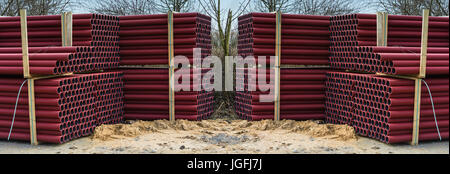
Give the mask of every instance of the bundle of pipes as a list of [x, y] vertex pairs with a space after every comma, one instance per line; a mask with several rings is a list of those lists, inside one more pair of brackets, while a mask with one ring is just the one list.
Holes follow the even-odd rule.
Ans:
[[110, 72], [92, 74], [96, 77], [96, 81], [97, 111], [97, 123], [101, 125], [102, 124], [114, 124], [123, 122], [124, 108], [124, 90], [123, 73], [121, 72], [112, 71]]
[[[329, 39], [330, 35], [329, 27], [330, 23], [330, 16], [324, 16], [302, 15], [290, 14], [282, 14], [281, 29], [281, 64], [314, 65], [328, 65], [329, 49], [330, 43]], [[244, 57], [253, 56], [256, 58], [259, 56], [264, 56], [269, 57], [275, 55], [276, 35], [276, 13], [251, 13], [240, 17], [239, 18], [238, 54]]]
[[[118, 51], [118, 48], [96, 47], [29, 47], [29, 59], [30, 73], [34, 75], [57, 75], [69, 73], [75, 73], [98, 70], [114, 68], [118, 66], [118, 60], [112, 60], [118, 58], [118, 54], [113, 53], [114, 51]], [[22, 48], [18, 47], [12, 47], [10, 48], [0, 48], [0, 75], [22, 75], [23, 71]]]
[[[347, 124], [353, 126], [358, 134], [374, 138], [386, 143], [395, 143], [410, 142], [412, 138], [413, 125], [414, 95], [415, 86], [414, 81], [405, 79], [398, 79], [378, 76], [371, 74], [361, 74], [338, 72], [327, 72], [326, 89], [326, 108], [327, 122], [337, 124]], [[449, 100], [449, 87], [448, 76], [436, 76], [430, 77], [425, 80], [431, 89], [432, 101], [427, 86], [422, 83], [422, 91], [421, 95], [419, 141], [438, 140], [440, 135], [444, 139], [448, 139], [449, 133], [449, 112], [448, 108]]]
[[[280, 119], [306, 120], [311, 119], [325, 119], [324, 109], [325, 111], [325, 82], [327, 69], [301, 69], [290, 68], [286, 69], [281, 69], [280, 82]], [[241, 72], [237, 71], [236, 74], [236, 79], [239, 90], [240, 87], [243, 91], [236, 91], [235, 104], [236, 112], [241, 118], [249, 120], [274, 119], [274, 103], [273, 101], [274, 95], [267, 91], [263, 92], [262, 90], [272, 88], [274, 90], [274, 85], [271, 86], [270, 81], [274, 81], [274, 70], [267, 70], [266, 75], [248, 74], [249, 70], [242, 70]], [[261, 78], [266, 78], [266, 84], [260, 84], [258, 81]], [[261, 100], [264, 96], [272, 100], [268, 102], [265, 102]], [[256, 81], [249, 83], [249, 79]], [[259, 73], [256, 69], [254, 73]]]
[[[422, 28], [422, 16], [388, 15], [387, 47], [393, 47], [387, 51], [379, 48], [374, 48], [373, 52], [368, 47], [373, 47], [377, 46], [377, 22], [375, 14], [351, 14], [346, 15], [331, 17], [330, 32], [331, 30], [330, 62], [331, 66], [336, 69], [344, 69], [357, 71], [376, 72], [383, 72], [389, 74], [413, 74], [417, 71], [419, 54], [412, 53], [420, 53], [421, 42]], [[448, 73], [448, 58], [449, 36], [449, 17], [429, 17], [428, 43], [428, 47], [430, 51], [430, 70], [433, 74]], [[370, 53], [377, 53], [383, 54], [388, 53], [388, 58], [384, 55], [380, 57]], [[446, 65], [439, 65], [441, 60], [446, 60]]]
[[[355, 57], [347, 58], [346, 63], [339, 62], [334, 65], [352, 70], [375, 73], [379, 72], [380, 73], [395, 75], [412, 75], [419, 74], [420, 64], [420, 59], [421, 47], [359, 47], [355, 50]], [[430, 47], [432, 48], [428, 48], [427, 61], [427, 67], [426, 71], [428, 75], [449, 74], [449, 48]], [[335, 53], [337, 54], [342, 56], [342, 53]]]
[[[64, 143], [79, 137], [90, 135], [96, 127], [102, 124], [112, 124], [122, 122], [123, 118], [123, 85], [122, 78], [123, 74], [119, 72], [108, 72], [106, 73], [101, 73], [78, 75], [48, 79], [43, 79], [35, 81], [35, 106], [37, 133], [37, 140], [40, 142], [55, 143]], [[20, 78], [2, 77], [0, 81], [0, 139], [6, 139], [26, 141], [30, 140], [28, 101], [28, 91], [26, 85], [21, 89], [19, 98], [17, 97], [20, 87], [24, 80]]]
[[[120, 16], [120, 47], [121, 65], [151, 65], [168, 64], [168, 14], [158, 14], [156, 15], [122, 16]], [[207, 16], [197, 13], [173, 13], [173, 36], [174, 56], [185, 56], [189, 58], [191, 65], [193, 62], [193, 48], [201, 48], [201, 57], [204, 58], [211, 55], [211, 18]]]
[[[40, 53], [43, 58], [39, 59], [39, 63], [31, 61], [36, 67], [31, 69], [44, 70], [44, 67], [54, 67], [58, 60], [67, 60], [67, 57], [57, 57], [60, 59], [42, 54], [53, 53], [73, 53], [78, 52], [80, 57], [72, 56], [72, 59], [78, 59], [88, 65], [82, 71], [109, 69], [118, 68], [120, 58], [119, 55], [119, 18], [112, 16], [93, 14], [73, 14], [73, 46], [81, 48], [74, 48], [63, 51], [56, 51], [62, 46], [61, 15], [37, 16], [31, 16], [27, 17], [28, 31], [28, 46], [30, 49], [30, 53]], [[10, 53], [16, 54], [21, 53], [21, 26], [19, 17], [0, 17], [0, 48], [4, 48]], [[16, 60], [15, 56], [7, 55], [6, 60]], [[77, 49], [82, 49], [82, 52], [74, 51]], [[14, 66], [20, 67], [18, 61]], [[1, 63], [0, 66], [8, 66]], [[52, 71], [48, 68], [44, 71]], [[67, 62], [66, 64], [70, 66], [70, 62]]]
[[[110, 47], [117, 47], [119, 38], [119, 18], [114, 16], [95, 14], [73, 14], [73, 46], [87, 46]], [[61, 15], [49, 15], [45, 16], [27, 16], [28, 35], [29, 47], [62, 46]], [[0, 47], [21, 47], [21, 32], [20, 17], [0, 17]]]
[[[168, 69], [164, 69], [123, 69], [124, 78], [125, 119], [134, 120], [148, 120], [169, 119], [169, 74]], [[176, 70], [175, 73], [190, 74], [190, 82], [188, 86], [182, 85], [181, 79], [184, 77], [175, 78], [175, 90], [178, 89], [189, 88], [190, 90], [175, 92], [175, 119], [197, 120], [206, 119], [212, 115], [214, 107], [214, 92], [208, 92], [204, 90], [212, 86], [210, 85], [206, 85], [199, 91], [194, 91], [194, 76], [201, 80], [202, 74], [206, 73], [205, 69], [194, 72], [191, 68], [190, 72], [182, 72], [188, 70]]]

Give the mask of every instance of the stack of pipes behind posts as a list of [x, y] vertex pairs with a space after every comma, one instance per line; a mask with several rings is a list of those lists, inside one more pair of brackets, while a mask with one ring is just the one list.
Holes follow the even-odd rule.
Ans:
[[[411, 141], [413, 128], [414, 92], [415, 88], [414, 81], [370, 74], [362, 74], [339, 72], [328, 72], [327, 76], [326, 89], [326, 107], [327, 123], [346, 124], [353, 126], [358, 134], [374, 138], [387, 143], [399, 143]], [[387, 47], [376, 47], [376, 15], [360, 14], [346, 15], [331, 17], [331, 53], [330, 60], [332, 68], [340, 70], [349, 70], [370, 73], [382, 73], [392, 75], [410, 76], [419, 74], [420, 63], [422, 24], [422, 16], [412, 16], [388, 15]], [[449, 69], [449, 39], [448, 34], [449, 30], [448, 17], [429, 17], [429, 33], [426, 77], [422, 83], [420, 114], [419, 141], [448, 139], [448, 119], [449, 85], [448, 81]]]
[[[338, 69], [369, 72], [373, 73], [379, 72], [396, 75], [405, 75], [418, 74], [419, 66], [422, 26], [422, 16], [414, 16], [389, 15], [388, 20], [387, 47], [376, 47], [376, 15], [372, 14], [351, 14], [349, 15], [335, 16], [331, 18], [331, 23], [330, 27], [331, 35], [331, 44], [330, 49], [331, 53], [330, 60], [331, 65], [334, 69]], [[429, 20], [427, 75], [449, 74], [448, 64], [449, 56], [448, 52], [449, 44], [449, 17], [430, 17]]]
[[[35, 90], [36, 112], [37, 138], [39, 142], [56, 143], [64, 143], [74, 139], [92, 134], [95, 127], [105, 124], [114, 124], [123, 122], [123, 84], [121, 72], [106, 72], [104, 73], [96, 73], [48, 79], [43, 79], [35, 81]], [[26, 87], [22, 88], [20, 97], [17, 103], [17, 109], [15, 109], [17, 93], [24, 79], [16, 77], [0, 77], [0, 139], [4, 139], [21, 140], [26, 141], [30, 139], [29, 127], [28, 96], [28, 91]], [[14, 123], [12, 127], [14, 113], [15, 111]]]
[[[169, 63], [169, 47], [168, 14], [157, 14], [155, 15], [120, 16], [120, 51], [122, 71], [124, 73], [125, 117], [127, 119], [151, 120], [164, 119], [169, 119], [169, 70], [166, 68], [148, 68], [148, 66], [165, 65]], [[190, 65], [194, 65], [194, 49], [199, 47], [200, 53], [198, 56], [201, 62], [205, 58], [211, 55], [211, 17], [197, 13], [173, 13], [173, 36], [174, 56], [182, 55], [187, 57]], [[183, 74], [190, 74], [189, 90], [176, 92], [174, 97], [175, 101], [175, 119], [199, 120], [206, 119], [212, 115], [214, 108], [214, 91], [207, 91], [203, 89], [195, 92], [192, 87], [194, 84], [194, 77], [202, 79], [205, 73], [212, 70], [193, 66], [188, 72], [182, 72], [187, 70], [176, 68], [174, 73]]]
[[[55, 74], [61, 74], [73, 72], [80, 72], [110, 69], [116, 69], [119, 65], [119, 21], [118, 17], [94, 14], [73, 14], [73, 48], [62, 48], [61, 25], [61, 15], [37, 16], [31, 16], [27, 17], [29, 47], [30, 55], [30, 70], [32, 74], [44, 75]], [[21, 30], [19, 17], [2, 17], [0, 20], [0, 65], [2, 74], [15, 75], [20, 73], [22, 69], [21, 58]]]
[[[117, 17], [94, 14], [74, 14], [73, 19], [73, 47], [62, 47], [61, 24], [61, 15], [43, 16], [31, 16], [27, 17], [29, 44], [28, 42], [30, 73], [34, 76], [40, 76], [55, 75], [53, 78], [35, 80], [35, 89], [37, 138], [38, 142], [55, 143], [64, 143], [74, 139], [92, 134], [95, 127], [105, 124], [114, 124], [123, 122], [123, 88], [122, 73], [111, 71], [101, 73], [100, 70], [113, 70], [119, 66], [119, 21]], [[1, 86], [0, 93], [0, 139], [30, 141], [28, 102], [28, 92], [23, 75], [20, 17], [1, 17], [0, 22], [0, 82]], [[84, 73], [80, 74], [61, 76], [68, 73]]]
[[[294, 14], [281, 14], [281, 65], [319, 66], [324, 67], [328, 66], [329, 48], [330, 45], [329, 16], [300, 15]], [[325, 109], [324, 105], [325, 99], [325, 75], [329, 68], [282, 68], [280, 72], [280, 119], [306, 120], [313, 119], [325, 119]], [[259, 56], [270, 57], [275, 55], [276, 41], [276, 14], [272, 13], [251, 13], [239, 17], [239, 23], [238, 52], [241, 57], [253, 56], [257, 59]], [[260, 77], [256, 77], [249, 73], [250, 69], [245, 69], [240, 72], [237, 71], [236, 77], [241, 77], [244, 79], [236, 79], [244, 82], [240, 87], [245, 90], [236, 92], [235, 101], [235, 106], [236, 112], [241, 118], [249, 120], [274, 119], [274, 102], [260, 102], [261, 96], [275, 97], [268, 91], [263, 93], [260, 89], [269, 87], [269, 84], [264, 86], [259, 85], [253, 86], [248, 85], [249, 80], [254, 80], [258, 81]], [[268, 68], [266, 80], [275, 78], [273, 69]], [[266, 62], [254, 62], [258, 65], [263, 64], [270, 65], [270, 59], [266, 59]], [[257, 90], [249, 90], [249, 87]]]

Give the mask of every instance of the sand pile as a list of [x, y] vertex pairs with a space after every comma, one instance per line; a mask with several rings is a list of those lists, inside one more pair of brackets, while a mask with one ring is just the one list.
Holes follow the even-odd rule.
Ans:
[[345, 141], [357, 138], [354, 130], [351, 126], [345, 125], [324, 124], [320, 124], [320, 121], [310, 121], [312, 120], [305, 121], [283, 120], [282, 121], [264, 120], [263, 121], [253, 122], [246, 122], [248, 121], [240, 122], [238, 125], [239, 128], [259, 130], [261, 131], [280, 130], [288, 130], [292, 132], [299, 133], [315, 137], [320, 137], [324, 138], [341, 140]]
[[94, 134], [92, 138], [95, 139], [104, 141], [112, 139], [118, 139], [128, 137], [133, 137], [144, 134], [158, 131], [158, 129], [152, 123], [148, 122], [140, 121], [138, 121], [131, 124], [125, 124], [107, 125], [103, 125], [95, 129]]
[[324, 138], [341, 140], [345, 141], [349, 140], [353, 140], [357, 139], [355, 132], [353, 127], [346, 125], [323, 124], [317, 124], [316, 122], [310, 121], [305, 121], [303, 122], [297, 122], [294, 127], [291, 131], [298, 133], [306, 134], [315, 137], [320, 137]]
[[346, 140], [357, 139], [353, 128], [346, 125], [321, 124], [317, 121], [300, 121], [286, 120], [278, 121], [266, 120], [254, 122], [250, 122], [245, 120], [237, 120], [233, 121], [221, 120], [204, 120], [199, 122], [182, 120], [178, 120], [174, 122], [171, 122], [167, 120], [158, 120], [156, 121], [133, 121], [129, 124], [105, 125], [99, 127], [94, 131], [93, 139], [101, 140], [103, 141], [111, 139], [117, 139], [127, 137], [133, 137], [154, 132], [159, 132], [163, 130], [190, 131], [193, 133], [212, 132], [220, 131], [230, 133], [233, 131], [239, 131], [234, 134], [251, 134], [252, 136], [258, 131], [263, 131], [286, 130], [290, 132], [299, 133], [315, 137], [330, 138], [328, 139]]
[[[178, 120], [174, 122], [171, 122], [167, 120], [157, 120], [155, 121], [132, 121], [128, 124], [103, 125], [96, 128], [94, 134], [91, 138], [104, 141], [112, 139], [118, 139], [126, 137], [134, 137], [145, 134], [154, 132], [158, 132], [162, 130], [169, 130], [167, 129], [185, 131], [195, 130], [201, 127], [208, 127], [207, 124], [202, 125], [201, 122], [192, 122], [184, 120]], [[201, 126], [197, 126], [198, 123]]]

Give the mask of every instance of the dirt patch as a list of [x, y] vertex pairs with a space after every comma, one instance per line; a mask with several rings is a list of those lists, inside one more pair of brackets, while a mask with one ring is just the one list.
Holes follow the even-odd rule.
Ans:
[[55, 153], [60, 154], [355, 154], [389, 154], [393, 153], [400, 154], [407, 154], [411, 153], [418, 154], [448, 154], [449, 149], [448, 140], [441, 142], [423, 142], [417, 146], [411, 146], [407, 144], [390, 145], [368, 138], [360, 137], [356, 140], [352, 127], [324, 124], [319, 121], [268, 121], [250, 122], [242, 120], [209, 120], [197, 122], [192, 122], [180, 120], [175, 122], [161, 121], [135, 121], [120, 125], [105, 125], [97, 128], [95, 136], [77, 139], [62, 145], [48, 145], [31, 146], [27, 143], [21, 142], [0, 142], [0, 153], [41, 154]]
[[354, 128], [346, 125], [323, 124], [317, 124], [316, 122], [310, 121], [306, 121], [304, 122], [297, 122], [292, 130], [294, 132], [301, 133], [315, 137], [320, 137], [330, 139], [335, 139], [344, 141], [351, 140], [356, 140], [357, 138], [356, 134], [355, 133]]
[[[128, 124], [106, 125], [101, 126], [96, 129], [93, 136], [93, 139], [105, 141], [112, 139], [117, 139], [125, 137], [134, 137], [154, 132], [165, 130], [187, 131], [193, 134], [201, 134], [206, 135], [217, 136], [216, 138], [228, 138], [225, 136], [232, 136], [239, 135], [249, 137], [254, 136], [256, 131], [262, 131], [285, 130], [289, 132], [297, 133], [317, 137], [340, 140], [346, 141], [349, 140], [356, 139], [356, 135], [352, 127], [344, 125], [321, 124], [319, 121], [300, 121], [286, 120], [278, 121], [266, 120], [254, 122], [250, 122], [245, 120], [218, 120], [204, 120], [199, 122], [182, 120], [171, 122], [167, 120], [147, 121], [133, 121]], [[215, 135], [215, 131], [222, 131], [228, 134], [219, 134]], [[230, 133], [235, 135], [229, 135]]]
[[314, 137], [318, 137], [330, 139], [334, 139], [346, 141], [349, 140], [353, 140], [357, 139], [357, 137], [353, 128], [353, 127], [346, 125], [322, 124], [321, 121], [310, 121], [312, 120], [305, 121], [283, 120], [282, 121], [264, 120], [257, 122], [241, 122], [238, 127], [251, 129], [263, 131], [274, 130], [288, 130], [295, 133], [299, 133], [307, 135]]
[[204, 135], [199, 139], [204, 142], [213, 144], [218, 145], [233, 145], [243, 143], [250, 141], [255, 138], [245, 135], [237, 136], [225, 134], [226, 133], [219, 133], [219, 134], [211, 136]]
[[157, 127], [153, 126], [156, 124], [150, 122], [139, 121], [129, 124], [104, 125], [101, 126], [96, 128], [92, 137], [93, 139], [100, 140], [104, 141], [114, 139], [118, 139], [126, 137], [133, 137], [144, 134], [158, 131]]

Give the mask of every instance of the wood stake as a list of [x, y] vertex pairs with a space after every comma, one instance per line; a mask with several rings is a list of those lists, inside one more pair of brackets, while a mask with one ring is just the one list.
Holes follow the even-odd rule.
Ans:
[[35, 98], [34, 83], [34, 79], [30, 78], [29, 80], [28, 78], [28, 96], [29, 104], [28, 102], [29, 112], [30, 131], [30, 143], [33, 145], [38, 145], [37, 136], [36, 120], [35, 111]]
[[73, 22], [73, 17], [72, 12], [64, 12], [61, 16], [61, 22], [62, 28], [61, 26], [62, 32], [62, 46], [64, 47], [68, 47], [72, 46], [73, 42], [72, 37], [74, 36], [72, 35], [73, 29], [73, 25], [72, 20]]
[[171, 121], [175, 121], [175, 97], [174, 86], [175, 82], [174, 77], [174, 51], [173, 38], [174, 40], [173, 31], [173, 12], [169, 10], [168, 15], [168, 47], [169, 55], [168, 53], [169, 59], [169, 108], [169, 120]]
[[421, 95], [421, 87], [422, 79], [426, 77], [427, 52], [428, 36], [429, 10], [424, 8], [423, 12], [422, 25], [422, 41], [421, 46], [420, 67], [420, 71], [418, 75], [418, 77], [415, 81], [415, 92], [414, 105], [413, 126], [413, 133], [412, 138], [411, 145], [418, 145], [419, 141], [420, 119]]
[[275, 90], [274, 99], [274, 120], [279, 122], [280, 118], [280, 78], [281, 50], [281, 33], [282, 19], [282, 15], [281, 11], [277, 11], [276, 14], [276, 36], [275, 51], [276, 57], [274, 70], [275, 74], [275, 79], [274, 83], [275, 87], [274, 92]]
[[388, 14], [385, 12], [377, 12], [377, 46], [387, 46], [388, 30]]
[[27, 11], [23, 9], [21, 9], [20, 12], [21, 30], [22, 51], [23, 67], [23, 73], [25, 78], [31, 78], [31, 76], [29, 68], [29, 58], [28, 43], [27, 24]]
[[28, 105], [29, 113], [30, 135], [30, 143], [33, 145], [38, 145], [37, 136], [36, 122], [35, 109], [35, 101], [34, 84], [34, 80], [31, 74], [30, 75], [29, 63], [28, 44], [27, 23], [27, 11], [21, 8], [20, 13], [21, 31], [22, 49], [22, 53], [24, 77], [25, 78], [27, 79], [28, 87]]
[[427, 55], [427, 51], [428, 45], [427, 47], [428, 41], [428, 37], [429, 19], [429, 10], [424, 8], [423, 13], [422, 29], [421, 46], [420, 67], [420, 72], [418, 77], [421, 78], [425, 78], [426, 76]]
[[412, 138], [411, 145], [418, 145], [419, 139], [419, 132], [420, 126], [419, 128], [420, 120], [420, 115], [421, 97], [421, 79], [416, 79], [415, 82], [415, 91], [414, 106], [413, 125], [413, 133]]

